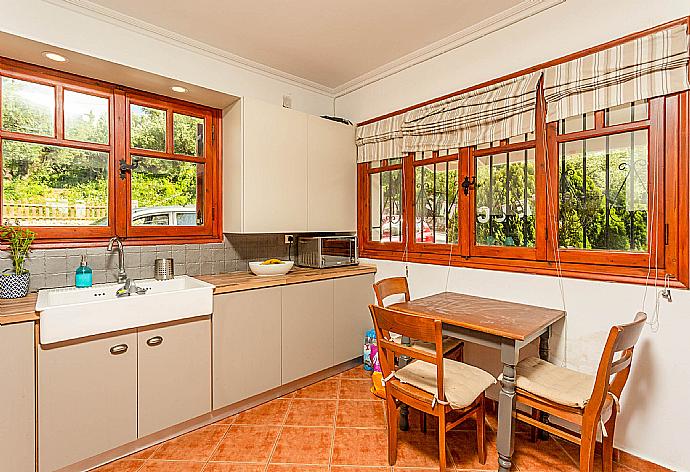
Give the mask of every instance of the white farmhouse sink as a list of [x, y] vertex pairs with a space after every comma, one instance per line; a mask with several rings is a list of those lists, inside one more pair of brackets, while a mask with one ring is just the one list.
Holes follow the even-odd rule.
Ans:
[[39, 290], [36, 309], [40, 314], [40, 343], [46, 344], [116, 331], [211, 314], [213, 306], [213, 285], [188, 276], [178, 276], [173, 279], [164, 281], [151, 279], [135, 281], [137, 286], [146, 289], [146, 294], [117, 298], [116, 291], [124, 284], [114, 283], [96, 285], [90, 288], [63, 288]]

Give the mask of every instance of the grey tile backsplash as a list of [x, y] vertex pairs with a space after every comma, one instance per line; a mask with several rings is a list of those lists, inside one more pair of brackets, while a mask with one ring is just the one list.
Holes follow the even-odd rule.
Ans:
[[[284, 244], [284, 234], [256, 234], [248, 235], [226, 234], [223, 243], [145, 246], [128, 246], [125, 240], [125, 266], [128, 275], [133, 278], [152, 278], [154, 274], [154, 262], [156, 258], [171, 257], [175, 260], [175, 274], [206, 275], [237, 271], [248, 271], [248, 261], [270, 258], [287, 258], [289, 245]], [[74, 274], [83, 254], [87, 255], [88, 262], [93, 271], [93, 283], [116, 282], [118, 259], [117, 254], [108, 252], [104, 246], [94, 248], [82, 248], [33, 250], [26, 261], [26, 266], [31, 274], [30, 282], [32, 292], [42, 288], [50, 288], [74, 285]], [[0, 272], [12, 266], [6, 252], [0, 252]]]

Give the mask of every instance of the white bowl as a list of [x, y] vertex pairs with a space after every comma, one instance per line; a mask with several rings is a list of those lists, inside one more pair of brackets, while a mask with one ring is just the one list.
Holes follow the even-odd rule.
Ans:
[[249, 262], [249, 267], [252, 272], [258, 276], [273, 276], [284, 275], [288, 273], [292, 268], [294, 264], [294, 261], [283, 261], [279, 264], [270, 264], [262, 265], [262, 261], [258, 261], [254, 262]]

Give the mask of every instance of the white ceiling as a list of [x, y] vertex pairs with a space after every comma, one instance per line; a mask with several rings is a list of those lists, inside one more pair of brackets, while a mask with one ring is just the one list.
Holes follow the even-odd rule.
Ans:
[[90, 0], [79, 4], [92, 3], [139, 21], [145, 22], [210, 46], [331, 89], [336, 89], [393, 62], [459, 33], [489, 28], [518, 11], [538, 4], [541, 0], [346, 0], [338, 1], [316, 0], [190, 0], [183, 1], [161, 0]]

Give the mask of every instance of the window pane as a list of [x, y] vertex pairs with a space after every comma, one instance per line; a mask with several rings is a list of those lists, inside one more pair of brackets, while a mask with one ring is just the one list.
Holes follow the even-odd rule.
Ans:
[[647, 131], [643, 130], [562, 144], [560, 149], [559, 172], [559, 196], [560, 200], [559, 223], [560, 246], [566, 248], [622, 250], [647, 252], [648, 184], [648, 144]]
[[509, 144], [520, 143], [532, 140], [536, 139], [535, 138], [535, 134], [536, 133], [533, 132], [525, 134], [509, 138], [508, 141]]
[[4, 140], [2, 145], [3, 159], [3, 190], [2, 198], [3, 210], [3, 222], [25, 226], [61, 226], [108, 225], [108, 154], [106, 153]]
[[174, 153], [179, 154], [199, 157], [204, 155], [204, 119], [186, 115], [174, 113], [173, 118], [174, 142]]
[[131, 146], [135, 148], [165, 152], [166, 150], [166, 111], [137, 105], [131, 105], [130, 109], [131, 119], [131, 126], [130, 130], [131, 136]]
[[593, 111], [585, 114], [571, 117], [558, 121], [558, 134], [564, 134], [594, 129], [595, 126], [594, 115]]
[[371, 210], [370, 223], [370, 229], [371, 241], [390, 242], [402, 242], [402, 170], [391, 170], [370, 175], [370, 206]]
[[475, 238], [477, 245], [535, 247], [535, 162], [534, 149], [525, 150], [480, 157], [475, 160], [476, 181]]
[[203, 199], [203, 193], [204, 165], [180, 161], [141, 157], [133, 157], [139, 163], [138, 167], [132, 171], [131, 188], [132, 208], [132, 225], [177, 225], [180, 220], [171, 218], [172, 214], [192, 213], [197, 216], [192, 224], [203, 225]]
[[648, 119], [648, 100], [642, 100], [621, 105], [607, 109], [605, 113], [605, 118], [606, 126], [610, 126], [627, 123], [644, 120]]
[[415, 238], [416, 242], [437, 243], [458, 243], [458, 161], [451, 161], [415, 167]]
[[64, 91], [64, 116], [65, 138], [71, 140], [104, 144], [108, 144], [109, 124], [109, 99], [71, 91]]
[[54, 136], [55, 110], [55, 96], [53, 87], [10, 78], [2, 77], [2, 128], [7, 131], [24, 133], [45, 136]]

